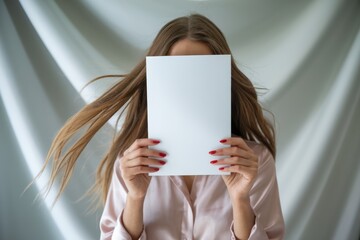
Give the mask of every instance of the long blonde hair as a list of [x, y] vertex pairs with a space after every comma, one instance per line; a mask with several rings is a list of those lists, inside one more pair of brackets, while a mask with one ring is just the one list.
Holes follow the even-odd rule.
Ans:
[[[147, 108], [145, 56], [132, 71], [125, 75], [106, 75], [95, 78], [92, 82], [102, 78], [111, 77], [119, 77], [119, 81], [97, 99], [84, 107], [67, 121], [57, 134], [52, 143], [43, 166], [33, 182], [42, 174], [52, 158], [53, 160], [51, 175], [45, 192], [49, 192], [57, 176], [61, 175], [61, 181], [60, 188], [54, 202], [56, 202], [65, 189], [70, 179], [78, 157], [93, 137], [108, 121], [113, 115], [120, 111], [122, 116], [126, 108], [126, 115], [121, 130], [115, 136], [109, 149], [99, 164], [96, 173], [96, 181], [86, 194], [94, 196], [96, 205], [93, 211], [105, 203], [112, 176], [114, 163], [118, 154], [122, 155], [125, 150], [133, 143], [135, 139], [147, 137]], [[256, 91], [251, 81], [238, 69], [232, 57], [231, 61], [232, 89], [232, 123], [231, 127], [232, 133], [245, 139], [261, 143], [267, 147], [274, 157], [276, 152], [274, 129], [268, 120], [264, 117], [262, 108], [258, 102]], [[173, 44], [181, 39], [188, 38], [206, 43], [214, 54], [232, 54], [223, 34], [214, 23], [204, 16], [197, 14], [178, 18], [171, 21], [162, 27], [148, 51], [147, 56], [157, 56], [168, 55], [169, 51]], [[65, 153], [62, 152], [66, 144], [76, 136], [76, 140]], [[79, 133], [83, 128], [87, 128], [85, 132]]]

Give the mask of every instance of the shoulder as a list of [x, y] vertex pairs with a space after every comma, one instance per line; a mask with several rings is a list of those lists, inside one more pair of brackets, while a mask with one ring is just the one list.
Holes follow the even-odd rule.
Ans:
[[244, 140], [245, 142], [252, 150], [258, 157], [258, 164], [259, 168], [262, 168], [267, 165], [271, 165], [268, 167], [275, 167], [275, 160], [271, 153], [267, 147], [261, 143], [256, 142], [254, 141]]
[[120, 167], [121, 161], [121, 157], [118, 155], [113, 165], [112, 178], [112, 184], [116, 186], [121, 189], [122, 189], [124, 195], [125, 194], [126, 194], [128, 190], [127, 189], [124, 181], [121, 175], [121, 171]]
[[121, 159], [120, 156], [117, 156], [117, 157], [114, 162], [113, 167], [113, 173], [116, 177], [120, 177], [121, 176], [120, 171], [120, 163]]
[[266, 198], [265, 196], [273, 191], [276, 186], [276, 171], [275, 162], [274, 158], [268, 148], [262, 144], [252, 141], [244, 140], [247, 144], [254, 152], [258, 157], [258, 173], [254, 184], [251, 190], [251, 193], [253, 196], [254, 205], [258, 206], [261, 201]]
[[274, 158], [271, 153], [266, 146], [263, 145], [263, 144], [252, 141], [244, 140], [247, 144], [253, 151], [258, 157], [258, 171], [257, 178], [254, 184], [252, 191], [261, 191], [267, 188], [271, 185], [276, 181], [276, 169], [275, 162]]

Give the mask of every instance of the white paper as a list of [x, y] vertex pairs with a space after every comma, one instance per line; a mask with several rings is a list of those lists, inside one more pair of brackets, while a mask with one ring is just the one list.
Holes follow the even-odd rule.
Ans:
[[218, 142], [224, 138], [231, 137], [231, 60], [230, 55], [189, 55], [185, 56], [164, 56], [146, 57], [147, 89], [148, 119], [148, 137], [161, 140], [160, 144], [150, 147], [168, 153], [164, 160], [168, 162], [157, 172], [150, 174], [154, 176], [175, 175], [220, 175], [227, 174], [218, 170], [219, 166], [210, 164], [211, 160], [224, 158], [210, 155], [209, 151], [219, 148], [228, 147]]

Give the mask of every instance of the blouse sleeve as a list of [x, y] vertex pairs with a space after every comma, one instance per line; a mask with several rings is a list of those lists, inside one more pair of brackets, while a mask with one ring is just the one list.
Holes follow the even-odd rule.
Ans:
[[[122, 215], [125, 204], [127, 194], [127, 190], [124, 182], [120, 174], [119, 164], [121, 159], [118, 157], [115, 162], [111, 181], [106, 201], [99, 225], [100, 225], [100, 240], [132, 240], [131, 236], [128, 233], [122, 223]], [[144, 229], [139, 239], [146, 240], [146, 234]]]
[[[265, 239], [279, 240], [284, 238], [285, 226], [280, 203], [279, 193], [276, 175], [275, 162], [270, 152], [263, 146], [259, 156], [259, 166], [257, 178], [250, 192], [250, 200], [255, 216], [255, 223], [250, 233], [249, 240], [267, 240]], [[233, 228], [233, 222], [230, 228], [231, 232], [232, 240], [236, 239]]]

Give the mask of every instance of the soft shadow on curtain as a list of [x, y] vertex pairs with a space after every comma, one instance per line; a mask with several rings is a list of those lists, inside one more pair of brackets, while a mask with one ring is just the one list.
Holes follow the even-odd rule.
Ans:
[[111, 79], [91, 85], [80, 93], [80, 89], [92, 78], [103, 74], [127, 72], [141, 57], [162, 25], [173, 18], [195, 12], [206, 15], [224, 31], [240, 68], [251, 78], [255, 85], [268, 88], [269, 92], [261, 97], [263, 104], [275, 114], [278, 143], [277, 171], [282, 204], [286, 225], [286, 239], [358, 239], [360, 230], [360, 163], [359, 159], [360, 133], [360, 27], [360, 3], [356, 0], [327, 0], [288, 2], [284, 1], [170, 1], [110, 1], [104, 2], [92, 0], [66, 1], [0, 1], [0, 147], [1, 157], [0, 180], [0, 239], [97, 239], [99, 235], [98, 223], [101, 210], [92, 215], [86, 215], [87, 201], [75, 202], [94, 181], [94, 171], [103, 153], [107, 149], [113, 128], [113, 121], [93, 140], [83, 155], [68, 188], [51, 212], [50, 207], [56, 189], [40, 204], [32, 204], [33, 199], [46, 180], [46, 175], [36, 185], [22, 195], [23, 190], [40, 168], [53, 137], [66, 120], [86, 103], [92, 100], [111, 84]]

